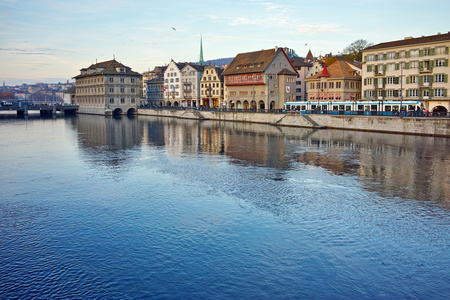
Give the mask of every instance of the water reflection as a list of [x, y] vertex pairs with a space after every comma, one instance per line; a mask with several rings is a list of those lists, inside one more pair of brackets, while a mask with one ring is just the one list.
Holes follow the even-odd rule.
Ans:
[[80, 148], [88, 158], [92, 162], [114, 168], [125, 167], [130, 160], [136, 153], [123, 151], [140, 147], [143, 136], [143, 130], [142, 125], [136, 118], [119, 116], [109, 117], [102, 117], [91, 115], [80, 115], [76, 118], [67, 120], [75, 127], [78, 134], [78, 141]]
[[[318, 130], [302, 128], [279, 127], [257, 124], [187, 120], [172, 118], [145, 117], [116, 119], [94, 116], [80, 115], [74, 122], [79, 134], [79, 145], [89, 156], [95, 156], [98, 163], [105, 163], [114, 166], [126, 166], [133, 152], [123, 151], [129, 149], [137, 149], [142, 146], [162, 148], [167, 156], [182, 157], [186, 155], [218, 155], [227, 157], [233, 164], [256, 167], [263, 166], [275, 169], [270, 179], [276, 181], [287, 180], [287, 172], [306, 166], [318, 167], [338, 176], [354, 176], [362, 182], [364, 187], [386, 197], [396, 197], [437, 201], [450, 205], [449, 161], [450, 155], [447, 150], [449, 139], [443, 138], [332, 130]], [[98, 158], [99, 153], [104, 157]]]

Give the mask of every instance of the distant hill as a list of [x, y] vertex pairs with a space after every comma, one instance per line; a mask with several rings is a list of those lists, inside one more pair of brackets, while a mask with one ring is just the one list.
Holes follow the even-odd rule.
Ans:
[[222, 58], [211, 60], [205, 61], [205, 65], [212, 65], [221, 66], [225, 64], [228, 64], [235, 58], [233, 57], [229, 58]]

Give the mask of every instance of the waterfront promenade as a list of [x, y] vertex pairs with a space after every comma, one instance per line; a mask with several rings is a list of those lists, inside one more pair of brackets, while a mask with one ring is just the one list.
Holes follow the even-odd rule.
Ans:
[[450, 117], [432, 116], [417, 117], [405, 116], [401, 117], [397, 116], [340, 115], [324, 114], [302, 114], [298, 112], [279, 110], [265, 110], [260, 112], [248, 110], [200, 110], [189, 108], [171, 108], [159, 109], [139, 108], [136, 114], [163, 117], [172, 117], [184, 119], [210, 120], [223, 121], [244, 122], [266, 124], [274, 125], [322, 129], [324, 128], [335, 129], [367, 131], [393, 133], [434, 136], [446, 137], [450, 137]]

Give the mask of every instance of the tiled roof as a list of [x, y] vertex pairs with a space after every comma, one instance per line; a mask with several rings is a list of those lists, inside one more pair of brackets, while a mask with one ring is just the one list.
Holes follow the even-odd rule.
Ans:
[[[111, 60], [109, 61], [102, 62], [94, 64], [93, 64], [87, 68], [82, 68], [81, 71], [95, 70], [97, 71], [86, 74], [81, 74], [77, 76], [73, 77], [73, 78], [77, 79], [87, 77], [101, 75], [118, 75], [137, 76], [141, 76], [141, 74], [130, 70], [132, 69], [120, 63], [115, 60]], [[125, 72], [117, 72], [116, 69], [117, 67], [121, 67], [125, 68]]]
[[294, 72], [285, 68], [283, 69], [279, 72], [278, 71], [278, 75], [292, 75], [296, 76], [297, 74]]
[[311, 67], [312, 65], [311, 63], [307, 62], [305, 62], [305, 59], [300, 57], [291, 57], [290, 62], [291, 60], [292, 65], [297, 69], [299, 67], [307, 66]]
[[283, 49], [279, 48], [277, 49], [271, 49], [245, 53], [241, 53], [237, 55], [226, 69], [222, 74], [225, 75], [244, 74], [251, 73], [264, 72], [276, 56]]
[[367, 51], [398, 47], [414, 45], [419, 44], [426, 44], [440, 42], [450, 41], [450, 32], [448, 32], [448, 33], [429, 36], [424, 36], [416, 38], [406, 38], [402, 40], [380, 43], [370, 47], [365, 48], [363, 51]]
[[[362, 77], [358, 74], [356, 74], [354, 69], [348, 65], [348, 62], [342, 61], [337, 61], [327, 67], [328, 74], [331, 75], [327, 78], [348, 78], [348, 79], [352, 78], [357, 79]], [[316, 74], [307, 78], [307, 80], [310, 79], [317, 79], [321, 76], [322, 72], [320, 72]]]

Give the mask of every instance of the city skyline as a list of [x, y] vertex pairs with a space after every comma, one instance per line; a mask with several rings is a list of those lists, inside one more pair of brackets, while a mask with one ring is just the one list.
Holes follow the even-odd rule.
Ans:
[[200, 36], [203, 40], [204, 60], [233, 57], [240, 53], [272, 48], [276, 46], [293, 48], [299, 56], [304, 57], [309, 49], [317, 56], [329, 53], [338, 54], [347, 46], [360, 38], [375, 44], [388, 41], [399, 40], [407, 36], [416, 37], [448, 32], [450, 28], [447, 12], [450, 7], [447, 1], [436, 1], [428, 3], [424, 14], [422, 1], [397, 1], [393, 3], [383, 0], [350, 1], [338, 6], [332, 1], [323, 1], [320, 6], [310, 1], [286, 1], [281, 4], [256, 0], [240, 1], [201, 1], [193, 3], [181, 1], [171, 1], [164, 3], [152, 1], [135, 1], [131, 3], [121, 0], [71, 3], [58, 1], [42, 1], [0, 0], [0, 80], [8, 85], [29, 84], [40, 81], [49, 82], [65, 82], [78, 74], [80, 69], [90, 64], [115, 58], [140, 73], [168, 63], [173, 59], [178, 62], [198, 61], [200, 53]]

